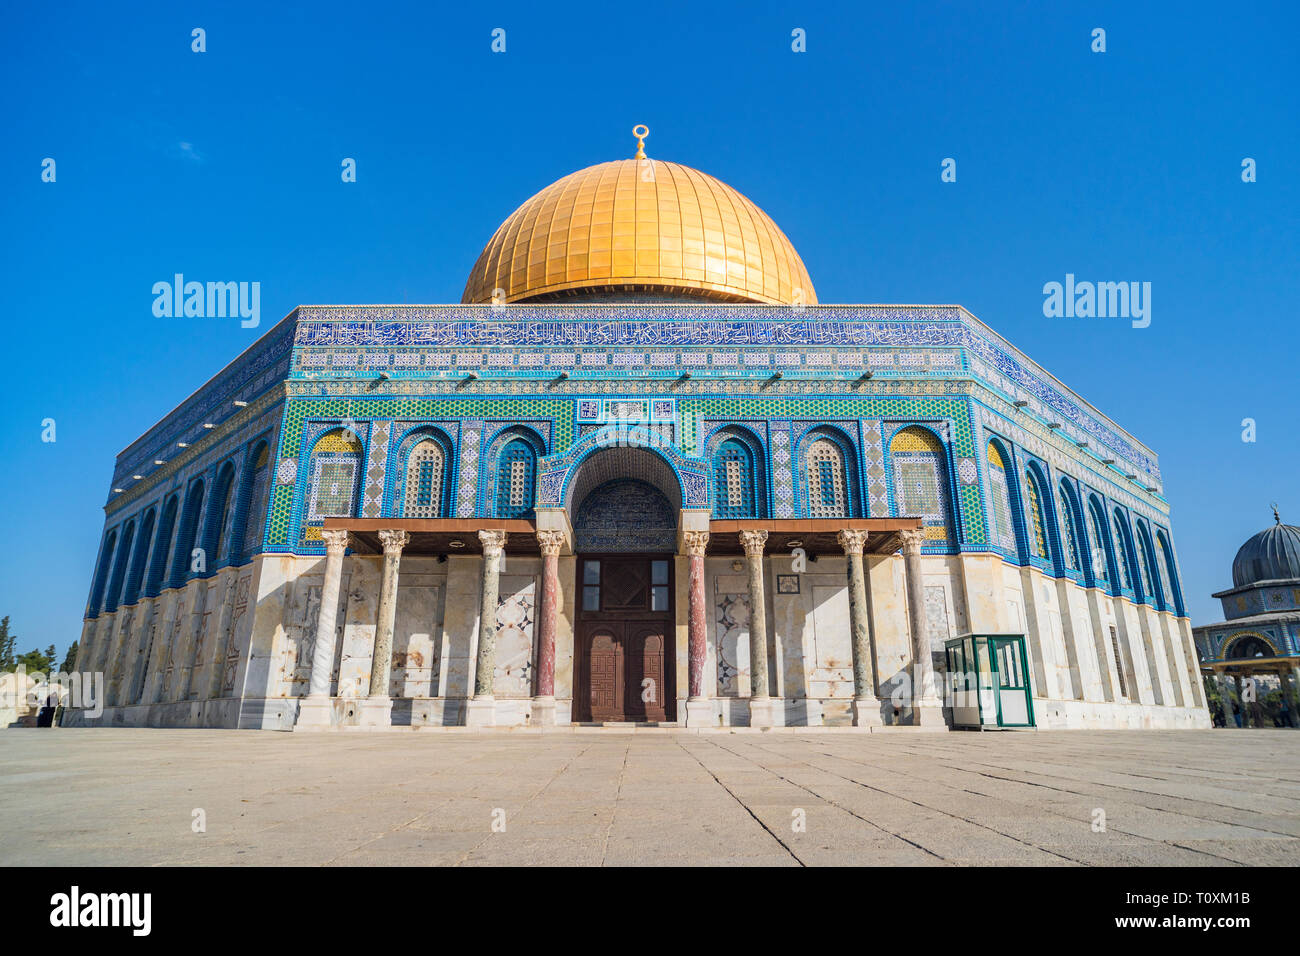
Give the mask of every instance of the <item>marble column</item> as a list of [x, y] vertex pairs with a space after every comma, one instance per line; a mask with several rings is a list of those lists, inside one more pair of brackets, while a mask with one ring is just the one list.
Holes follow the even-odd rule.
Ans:
[[332, 722], [333, 708], [330, 693], [336, 642], [337, 617], [343, 561], [349, 538], [349, 532], [342, 530], [323, 530], [322, 534], [326, 547], [324, 578], [317, 620], [308, 693], [300, 702], [295, 727], [328, 727]]
[[500, 562], [507, 536], [506, 531], [492, 530], [479, 530], [478, 534], [483, 550], [481, 597], [473, 697], [466, 704], [466, 726], [493, 726], [495, 722], [494, 679], [495, 665], [495, 643], [498, 603]]
[[540, 726], [553, 726], [555, 722], [556, 703], [554, 695], [556, 636], [561, 598], [559, 581], [558, 558], [565, 539], [565, 532], [558, 530], [540, 530], [536, 533], [542, 557], [541, 599], [537, 629], [538, 638], [536, 695], [532, 703], [532, 724]]
[[845, 553], [848, 569], [854, 693], [852, 716], [854, 726], [882, 726], [881, 707], [877, 694], [869, 598], [864, 565], [864, 551], [869, 532], [865, 530], [843, 529], [838, 532], [838, 540]]
[[400, 568], [400, 560], [403, 549], [409, 542], [409, 533], [403, 530], [384, 529], [378, 532], [383, 548], [380, 596], [371, 664], [368, 696], [361, 701], [359, 713], [361, 726], [382, 727], [391, 726], [392, 699], [390, 693], [393, 641]]
[[689, 695], [686, 705], [686, 723], [687, 727], [711, 726], [715, 724], [711, 695], [704, 694], [704, 672], [707, 655], [706, 602], [704, 579], [704, 556], [709, 536], [708, 531], [683, 531], [682, 535], [689, 560], [688, 585], [688, 651]]
[[763, 556], [768, 534], [767, 530], [748, 530], [739, 532], [739, 539], [746, 556], [749, 602], [750, 698], [750, 727], [768, 727], [776, 725], [778, 703], [770, 698], [767, 647], [766, 608], [764, 581]]
[[942, 704], [936, 693], [933, 665], [927, 629], [921, 559], [921, 549], [924, 539], [924, 529], [912, 529], [899, 532], [903, 547], [909, 618], [911, 627], [913, 702], [913, 725], [942, 729], [946, 727]]

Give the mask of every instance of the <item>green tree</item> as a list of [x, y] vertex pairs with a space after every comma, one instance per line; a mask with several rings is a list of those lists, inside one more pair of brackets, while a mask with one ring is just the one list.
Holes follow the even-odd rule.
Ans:
[[16, 659], [13, 652], [16, 642], [16, 635], [10, 634], [10, 619], [7, 614], [0, 621], [0, 672], [11, 672], [15, 669]]
[[68, 650], [60, 669], [61, 673], [70, 674], [75, 670], [79, 646], [79, 641], [73, 641]]
[[25, 667], [27, 673], [31, 674], [35, 672], [48, 673], [56, 660], [56, 651], [54, 645], [50, 645], [44, 653], [35, 649], [17, 657], [17, 663]]

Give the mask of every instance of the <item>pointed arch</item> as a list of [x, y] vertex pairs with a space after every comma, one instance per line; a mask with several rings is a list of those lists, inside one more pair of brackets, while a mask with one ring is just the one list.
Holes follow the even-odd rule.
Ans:
[[152, 559], [151, 559], [145, 586], [145, 597], [156, 597], [162, 588], [179, 505], [179, 494], [171, 494], [163, 507], [161, 520], [156, 533]]
[[363, 453], [362, 443], [354, 432], [340, 427], [324, 432], [315, 444], [310, 456], [308, 500], [306, 513], [307, 521], [321, 522], [328, 517], [351, 517], [355, 515], [360, 485], [360, 472]]
[[1145, 521], [1140, 518], [1135, 522], [1137, 531], [1136, 548], [1138, 555], [1138, 563], [1145, 600], [1158, 610], [1165, 609], [1166, 598], [1160, 589], [1157, 577], [1155, 554], [1151, 537]]
[[421, 518], [449, 517], [451, 513], [454, 488], [454, 462], [453, 445], [449, 436], [442, 430], [432, 426], [420, 426], [405, 434], [398, 445], [391, 511], [398, 516]]
[[1074, 490], [1063, 477], [1058, 484], [1058, 501], [1059, 523], [1062, 532], [1060, 536], [1062, 545], [1062, 564], [1066, 570], [1076, 572], [1084, 571], [1082, 545], [1083, 531], [1080, 521], [1081, 517]]
[[215, 572], [222, 562], [226, 548], [226, 533], [229, 529], [234, 500], [235, 467], [233, 461], [226, 461], [218, 470], [206, 511], [206, 524], [201, 546], [204, 551], [204, 560], [207, 574]]
[[1185, 609], [1172, 548], [1167, 533], [1162, 529], [1157, 529], [1156, 542], [1160, 553], [1158, 563], [1166, 596], [1166, 609], [1174, 611], [1178, 617], [1185, 616]]
[[1134, 562], [1135, 556], [1132, 535], [1121, 509], [1115, 508], [1112, 513], [1115, 533], [1114, 547], [1116, 551], [1120, 574], [1119, 582], [1124, 589], [1132, 591], [1140, 601], [1140, 594], [1135, 573]]
[[254, 443], [245, 459], [237, 506], [235, 524], [231, 535], [230, 564], [243, 564], [260, 548], [270, 493], [270, 470], [271, 450], [267, 439]]
[[705, 444], [713, 476], [713, 515], [717, 518], [757, 518], [766, 516], [766, 485], [762, 446], [750, 430], [735, 426], [726, 426], [715, 431]]
[[189, 579], [192, 556], [203, 500], [205, 481], [201, 478], [194, 478], [186, 492], [185, 503], [182, 510], [179, 529], [173, 556], [169, 587], [181, 587]]
[[142, 520], [135, 548], [135, 554], [128, 573], [123, 596], [123, 605], [134, 605], [140, 596], [140, 589], [156, 524], [157, 508], [150, 507]]
[[533, 516], [535, 507], [538, 459], [544, 454], [544, 447], [534, 431], [521, 425], [505, 429], [494, 438], [490, 447], [495, 449], [492, 464], [494, 475], [492, 486], [491, 512], [494, 517], [507, 518], [527, 518]]
[[103, 608], [103, 600], [107, 585], [108, 577], [116, 550], [118, 531], [116, 527], [106, 533], [100, 554], [88, 607], [87, 617], [97, 616]]
[[956, 533], [946, 449], [940, 438], [931, 429], [918, 425], [910, 425], [897, 430], [889, 441], [888, 450], [895, 511], [901, 515], [923, 517], [926, 540], [948, 548], [956, 538]]
[[1030, 557], [1047, 563], [1052, 561], [1047, 501], [1038, 471], [1034, 465], [1026, 465], [1024, 476], [1025, 497], [1024, 522]]
[[110, 613], [116, 610], [120, 602], [126, 574], [127, 565], [130, 558], [136, 524], [134, 519], [125, 523], [118, 545], [112, 573], [105, 602], [105, 610]]
[[1089, 543], [1090, 547], [1089, 564], [1090, 580], [1093, 585], [1105, 588], [1111, 593], [1118, 593], [1118, 575], [1115, 563], [1115, 556], [1110, 540], [1110, 527], [1105, 517], [1104, 506], [1096, 494], [1090, 494], [1088, 502]]
[[1011, 457], [1005, 445], [994, 437], [986, 444], [986, 455], [989, 490], [990, 542], [997, 548], [1010, 556], [1019, 556], [1013, 515], [1014, 483]]
[[844, 517], [856, 517], [861, 515], [856, 449], [851, 439], [841, 428], [823, 425], [810, 428], [799, 440], [797, 460], [800, 464], [798, 471], [798, 483], [805, 516], [813, 518]]

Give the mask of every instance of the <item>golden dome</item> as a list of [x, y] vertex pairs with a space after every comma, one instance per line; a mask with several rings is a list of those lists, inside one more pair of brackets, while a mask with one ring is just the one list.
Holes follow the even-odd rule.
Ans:
[[482, 252], [469, 277], [462, 298], [463, 303], [490, 303], [497, 288], [503, 290], [505, 302], [543, 301], [577, 295], [626, 294], [650, 296], [686, 296], [732, 302], [811, 305], [817, 302], [812, 282], [796, 250], [770, 217], [749, 199], [718, 179], [680, 164], [647, 159], [639, 149], [637, 158], [605, 162], [570, 174], [535, 194], [504, 221]]

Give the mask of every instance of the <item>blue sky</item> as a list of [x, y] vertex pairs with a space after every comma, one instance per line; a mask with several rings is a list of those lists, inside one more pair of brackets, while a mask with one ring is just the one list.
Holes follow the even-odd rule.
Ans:
[[[6, 545], [0, 552], [0, 605], [25, 649], [77, 639], [115, 455], [298, 303], [457, 302], [475, 256], [504, 216], [535, 191], [576, 168], [632, 154], [631, 126], [649, 124], [648, 154], [704, 169], [748, 194], [781, 225], [805, 260], [823, 303], [961, 303], [1158, 452], [1193, 622], [1220, 619], [1210, 592], [1228, 586], [1235, 548], [1271, 521], [1270, 500], [1300, 524], [1300, 446], [1295, 436], [1300, 270], [1300, 17], [1293, 3], [606, 4], [318, 4], [285, 13], [261, 3], [30, 4], [8, 10], [0, 37], [0, 202], [9, 382], [0, 433], [8, 453], [0, 473]], [[150, 286], [179, 272], [201, 279], [261, 281], [263, 327], [243, 330], [237, 320], [154, 318]], [[1125, 320], [1044, 318], [1042, 285], [1065, 277], [1152, 282], [1152, 325], [1136, 330]], [[340, 183], [342, 158], [357, 159], [358, 182]], [[940, 183], [942, 158], [957, 159], [957, 183]], [[1241, 182], [1242, 158], [1257, 160], [1258, 182]], [[206, 29], [207, 53], [190, 51], [192, 28]], [[1107, 30], [1107, 52], [1090, 52], [1093, 28]], [[56, 159], [57, 182], [41, 183], [43, 158]], [[793, 28], [806, 30], [807, 53], [790, 51]], [[56, 419], [57, 442], [41, 442], [42, 419]], [[489, 51], [495, 27], [506, 29], [506, 53]], [[1244, 417], [1257, 420], [1257, 442], [1241, 441]]]

